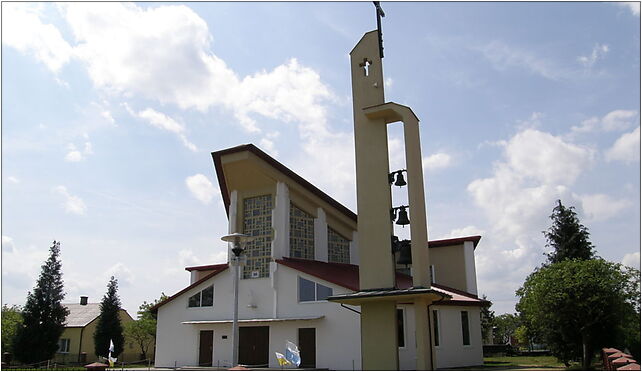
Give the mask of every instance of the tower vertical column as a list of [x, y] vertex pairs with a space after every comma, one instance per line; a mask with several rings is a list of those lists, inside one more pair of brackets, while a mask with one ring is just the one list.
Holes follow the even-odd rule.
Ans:
[[[384, 91], [382, 67], [377, 31], [367, 32], [351, 52], [351, 67], [354, 122], [358, 219], [360, 268], [359, 275], [361, 290], [391, 288], [395, 287], [395, 269], [391, 251], [391, 242], [392, 228], [390, 219], [391, 197], [388, 176], [389, 171], [387, 127], [384, 119], [369, 119], [363, 112], [363, 108], [384, 104]], [[382, 300], [362, 305], [361, 309], [362, 357], [362, 369], [367, 370], [398, 370], [398, 360], [396, 302], [383, 299]]]

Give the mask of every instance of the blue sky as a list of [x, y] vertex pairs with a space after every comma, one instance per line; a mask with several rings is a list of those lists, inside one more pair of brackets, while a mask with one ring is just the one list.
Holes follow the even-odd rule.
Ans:
[[[95, 302], [104, 294], [109, 275], [118, 277], [123, 305], [133, 315], [140, 303], [178, 291], [190, 282], [185, 266], [224, 262], [226, 247], [219, 238], [227, 232], [227, 221], [209, 152], [252, 142], [350, 208], [356, 211], [351, 97], [348, 53], [364, 33], [376, 28], [373, 3], [264, 3], [2, 3], [2, 303], [22, 304], [34, 283], [52, 240], [60, 240], [67, 300], [74, 303], [83, 294]], [[601, 257], [640, 268], [640, 3], [449, 3], [383, 2], [384, 67], [386, 100], [408, 105], [420, 118], [430, 240], [477, 234], [484, 236], [476, 251], [478, 290], [489, 297], [497, 314], [514, 311], [514, 292], [548, 252], [542, 232], [550, 226], [549, 216], [557, 198], [576, 209]], [[389, 132], [391, 169], [404, 167], [401, 125], [392, 125]], [[394, 200], [404, 197], [395, 189]]]

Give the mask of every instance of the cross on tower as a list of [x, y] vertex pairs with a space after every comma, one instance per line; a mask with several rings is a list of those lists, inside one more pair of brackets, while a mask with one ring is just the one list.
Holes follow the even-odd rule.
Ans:
[[364, 72], [364, 75], [367, 76], [369, 75], [369, 67], [372, 63], [372, 61], [371, 61], [366, 58], [364, 58], [363, 62], [358, 65], [363, 68]]

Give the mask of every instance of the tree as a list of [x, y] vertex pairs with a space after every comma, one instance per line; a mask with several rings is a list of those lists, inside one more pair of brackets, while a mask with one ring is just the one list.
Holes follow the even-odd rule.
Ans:
[[156, 339], [156, 328], [157, 322], [150, 309], [157, 304], [168, 297], [162, 292], [161, 297], [152, 303], [143, 302], [139, 307], [138, 315], [138, 319], [134, 321], [126, 323], [124, 329], [127, 342], [134, 345], [137, 345], [141, 351], [142, 359], [147, 359], [150, 351], [153, 351]]
[[64, 326], [69, 310], [60, 303], [64, 298], [61, 264], [59, 259], [60, 251], [60, 242], [53, 241], [47, 261], [41, 267], [41, 272], [33, 292], [28, 293], [27, 300], [22, 312], [23, 326], [18, 329], [14, 344], [14, 353], [16, 358], [24, 363], [32, 363], [44, 361], [52, 358], [58, 348], [58, 341], [64, 330]]
[[102, 300], [100, 306], [100, 314], [94, 335], [95, 351], [96, 355], [105, 357], [109, 354], [110, 341], [113, 341], [114, 349], [112, 353], [112, 357], [116, 357], [121, 354], [124, 349], [124, 340], [123, 329], [120, 317], [121, 303], [117, 293], [118, 287], [117, 279], [112, 276], [107, 286], [107, 291]]
[[562, 205], [561, 200], [557, 200], [558, 204], [554, 209], [550, 217], [553, 222], [551, 228], [544, 232], [547, 242], [547, 247], [551, 247], [555, 250], [547, 255], [549, 263], [552, 264], [568, 259], [576, 259], [585, 260], [594, 258], [595, 255], [592, 244], [589, 240], [589, 233], [587, 228], [581, 224], [572, 206], [567, 208]]
[[16, 305], [9, 306], [6, 304], [2, 306], [1, 319], [1, 346], [3, 351], [13, 352], [13, 347], [14, 339], [19, 328], [22, 328], [23, 320], [20, 307]]
[[[490, 310], [492, 303], [488, 301], [487, 305], [481, 308], [481, 320], [482, 338], [482, 342], [486, 342], [491, 334], [492, 334], [492, 330], [495, 324], [495, 318], [494, 311]], [[487, 301], [486, 295], [482, 295], [483, 300]]]
[[[640, 271], [600, 259], [584, 260], [572, 259], [555, 263], [540, 268], [528, 276], [524, 284], [516, 293], [519, 298], [516, 308], [526, 320], [528, 326], [540, 335], [556, 357], [568, 366], [572, 360], [582, 360], [582, 368], [587, 369], [591, 366], [592, 355], [601, 347], [636, 347], [639, 354], [640, 284]], [[637, 345], [622, 345], [623, 342], [635, 342], [635, 333], [630, 333], [637, 326]]]
[[510, 314], [506, 313], [495, 317], [495, 324], [496, 332], [494, 335], [494, 344], [507, 344], [511, 342], [511, 337], [514, 336], [515, 331], [520, 325], [520, 320], [518, 316], [514, 314]]

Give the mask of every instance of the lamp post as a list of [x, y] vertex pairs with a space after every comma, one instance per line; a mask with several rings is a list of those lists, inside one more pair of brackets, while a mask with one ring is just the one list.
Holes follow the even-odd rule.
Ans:
[[244, 248], [247, 242], [254, 240], [254, 237], [239, 233], [234, 233], [222, 237], [221, 239], [226, 242], [234, 244], [233, 245], [232, 253], [235, 255], [230, 259], [231, 263], [234, 268], [233, 275], [233, 280], [234, 302], [232, 328], [233, 326], [233, 333], [232, 337], [233, 341], [233, 346], [232, 367], [237, 366], [238, 364], [238, 295], [239, 275], [240, 257], [244, 250]]

